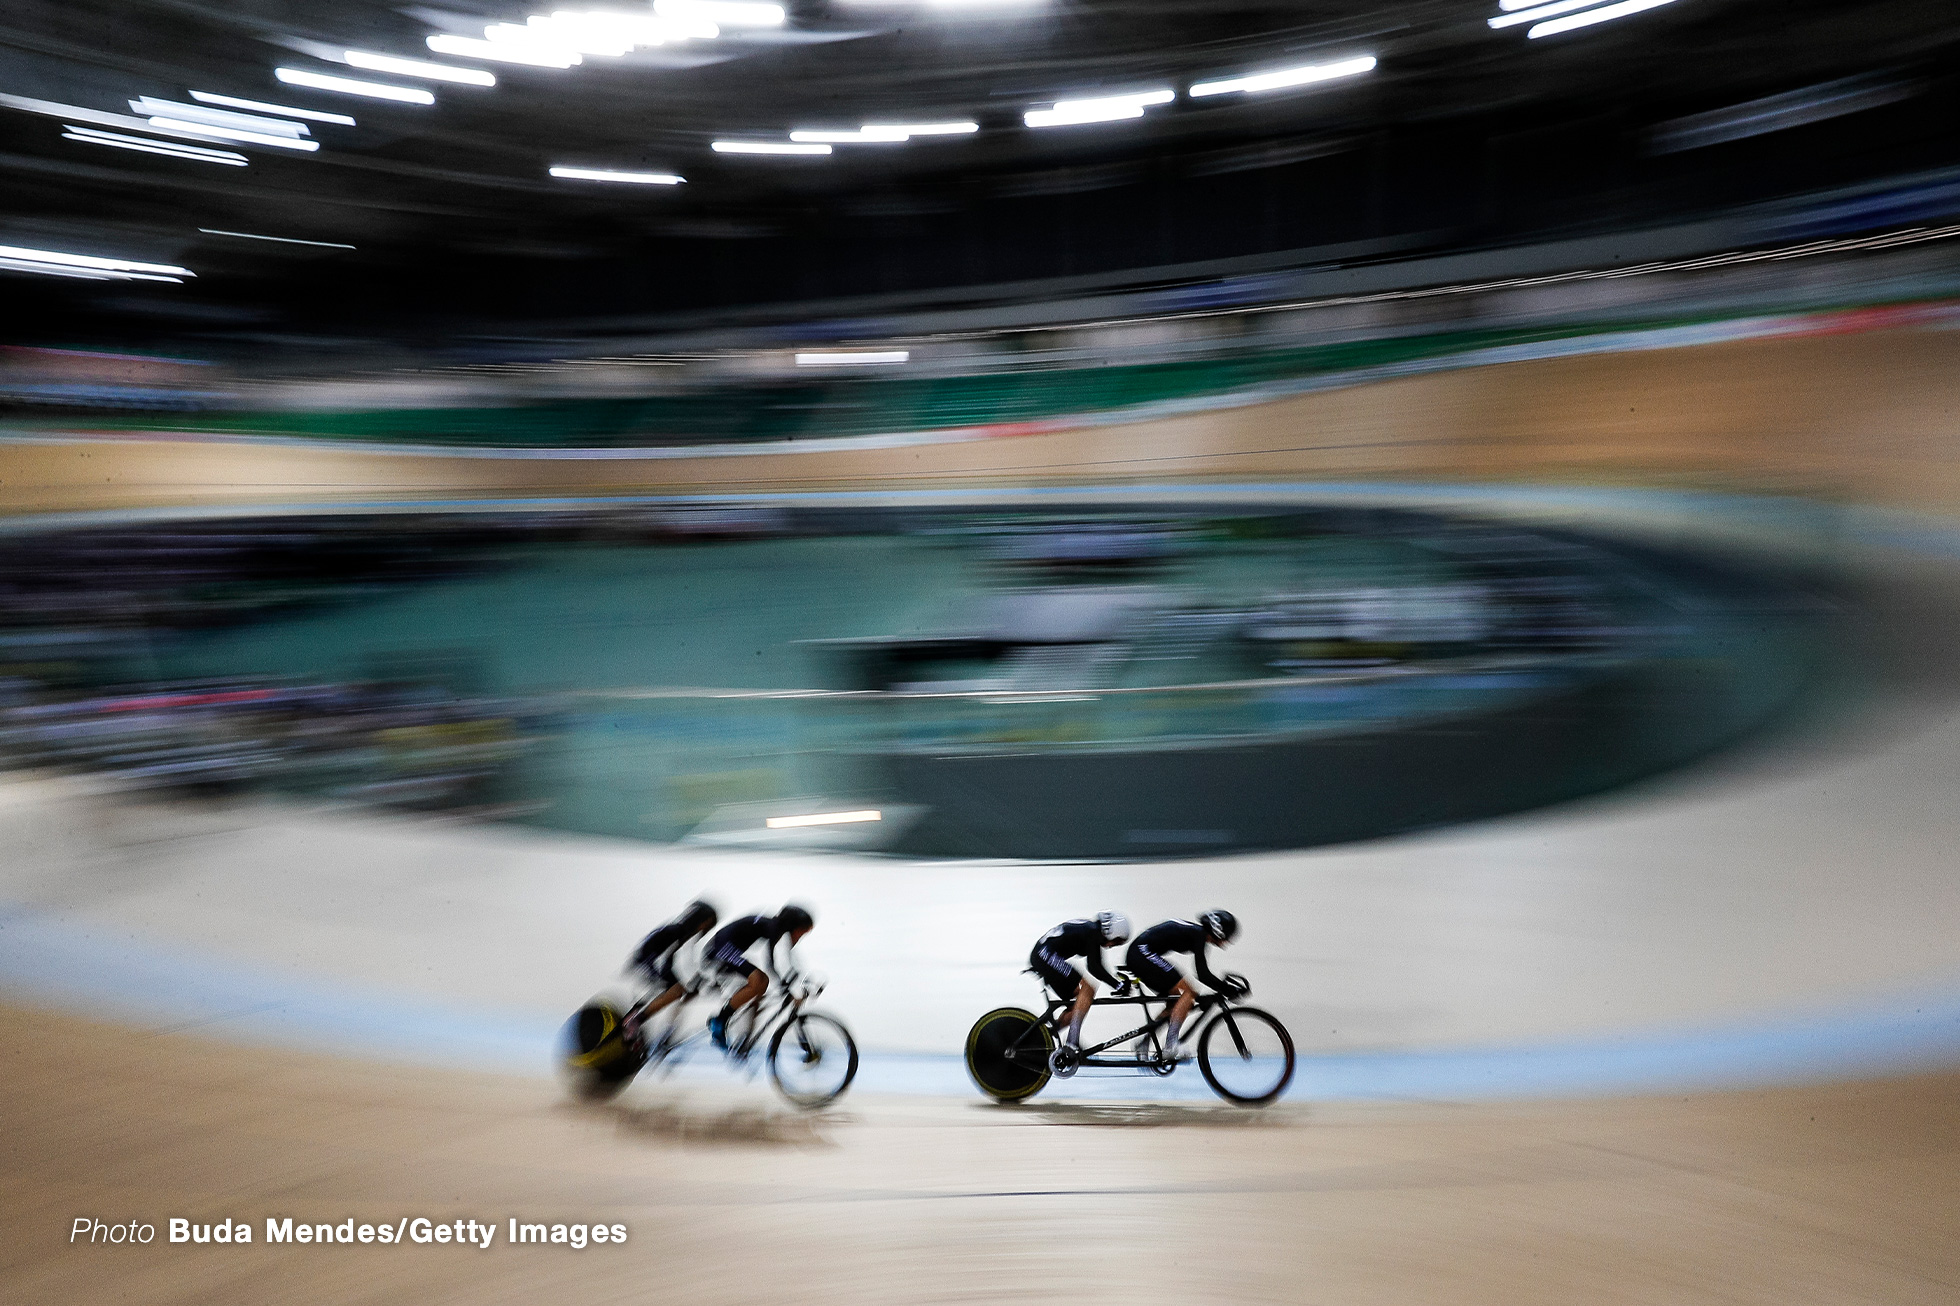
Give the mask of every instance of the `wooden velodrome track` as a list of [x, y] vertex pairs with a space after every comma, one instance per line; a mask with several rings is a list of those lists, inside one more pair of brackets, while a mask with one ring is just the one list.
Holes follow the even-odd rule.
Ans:
[[[136, 1032], [15, 1006], [0, 1013], [0, 1299], [25, 1302], [625, 1301], [927, 1303], [1170, 1298], [1199, 1302], [1434, 1303], [1948, 1303], [1960, 1298], [1960, 1078], [1941, 1075], [1759, 1091], [1534, 1103], [1290, 1105], [1254, 1115], [1196, 1104], [1053, 1103], [1009, 1111], [963, 1100], [857, 1096], [832, 1116], [797, 1117], [757, 1090], [637, 1095], [618, 1108], [570, 1109], [548, 1084], [241, 1048], [185, 1031]], [[1353, 480], [1596, 483], [1791, 493], [1952, 516], [1960, 506], [1960, 336], [1899, 333], [1746, 343], [1445, 373], [1162, 422], [897, 449], [647, 460], [501, 460], [198, 442], [16, 443], [0, 447], [0, 508], [23, 512], [201, 505], [834, 488]], [[626, 1247], [518, 1248], [264, 1246], [265, 1217], [328, 1222], [465, 1219], [627, 1223]], [[253, 1247], [166, 1246], [169, 1217], [251, 1220]], [[68, 1243], [78, 1216], [153, 1222], [159, 1241], [145, 1248]]]
[[15, 440], [0, 446], [0, 513], [164, 506], [662, 493], [707, 494], [765, 491], [1287, 480], [1578, 482], [1777, 492], [1938, 512], [1960, 507], [1954, 374], [1960, 363], [1960, 332], [1892, 331], [1849, 335], [1789, 338], [1514, 363], [1398, 379], [1259, 405], [1130, 424], [901, 447], [696, 457], [569, 459], [470, 457], [297, 445], [127, 439], [81, 442]]

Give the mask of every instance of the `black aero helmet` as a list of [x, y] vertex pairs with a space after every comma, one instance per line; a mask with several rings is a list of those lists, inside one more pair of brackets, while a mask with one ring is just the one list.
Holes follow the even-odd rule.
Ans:
[[811, 929], [814, 922], [812, 914], [806, 909], [793, 903], [783, 907], [776, 916], [776, 922], [786, 930], [792, 932]]
[[1235, 916], [1227, 910], [1213, 910], [1203, 913], [1198, 920], [1209, 939], [1215, 943], [1227, 943], [1235, 937], [1239, 929]]
[[680, 923], [684, 929], [695, 932], [699, 932], [712, 928], [718, 921], [718, 914], [713, 906], [703, 900], [696, 900], [688, 905], [680, 917]]

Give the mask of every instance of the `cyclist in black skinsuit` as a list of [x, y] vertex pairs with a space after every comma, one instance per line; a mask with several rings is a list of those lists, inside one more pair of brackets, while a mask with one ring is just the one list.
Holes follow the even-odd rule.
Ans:
[[1060, 998], [1073, 1004], [1064, 1047], [1071, 1051], [1079, 1049], [1081, 1028], [1095, 995], [1094, 985], [1084, 985], [1072, 958], [1084, 958], [1089, 974], [1105, 985], [1117, 988], [1118, 982], [1107, 972], [1102, 957], [1104, 948], [1119, 945], [1130, 937], [1129, 920], [1120, 913], [1105, 911], [1092, 918], [1073, 919], [1053, 928], [1039, 939], [1030, 955], [1030, 966]]
[[[743, 975], [745, 983], [730, 998], [721, 1011], [708, 1022], [715, 1047], [728, 1050], [727, 1027], [732, 1018], [763, 995], [771, 977], [779, 977], [789, 969], [778, 972], [774, 963], [776, 943], [787, 935], [791, 949], [813, 928], [813, 918], [809, 910], [793, 904], [784, 906], [774, 917], [759, 914], [732, 920], [713, 936], [704, 951], [704, 964], [716, 966], [722, 973]], [[763, 970], [748, 961], [745, 953], [758, 942], [766, 942]]]
[[717, 922], [717, 913], [709, 903], [698, 900], [689, 905], [680, 916], [651, 932], [641, 943], [626, 968], [629, 973], [638, 972], [654, 991], [654, 995], [627, 1013], [622, 1022], [626, 1038], [633, 1039], [644, 1021], [680, 997], [684, 989], [674, 970], [674, 962], [682, 947], [711, 930]]
[[1196, 989], [1166, 957], [1177, 954], [1191, 954], [1200, 981], [1212, 989], [1231, 991], [1240, 986], [1235, 976], [1222, 979], [1210, 973], [1204, 954], [1207, 942], [1224, 947], [1238, 932], [1236, 919], [1229, 911], [1215, 910], [1203, 913], [1197, 921], [1171, 920], [1154, 925], [1136, 936], [1127, 953], [1127, 968], [1161, 997], [1175, 997], [1162, 1044], [1164, 1060], [1176, 1061], [1178, 1030], [1196, 1000]]

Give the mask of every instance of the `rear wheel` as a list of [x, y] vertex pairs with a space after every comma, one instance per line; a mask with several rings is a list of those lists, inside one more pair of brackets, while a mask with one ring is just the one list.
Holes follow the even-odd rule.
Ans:
[[811, 1013], [798, 1015], [777, 1031], [771, 1041], [768, 1054], [770, 1073], [779, 1090], [795, 1105], [806, 1108], [818, 1108], [836, 1099], [849, 1087], [858, 1069], [859, 1056], [854, 1041], [841, 1022], [827, 1015]]
[[966, 1045], [966, 1061], [971, 1077], [982, 1091], [1002, 1102], [1023, 1100], [1042, 1089], [1050, 1079], [1049, 1057], [1055, 1046], [1052, 1034], [1036, 1016], [1020, 1008], [1000, 1008], [983, 1015], [970, 1030]]
[[1289, 1034], [1276, 1018], [1259, 1008], [1227, 1007], [1201, 1030], [1196, 1056], [1205, 1081], [1221, 1096], [1240, 1105], [1261, 1106], [1276, 1100], [1289, 1084], [1295, 1069], [1295, 1051]]
[[643, 1066], [646, 1058], [638, 1046], [624, 1038], [621, 1012], [609, 1002], [597, 1001], [585, 1005], [566, 1024], [562, 1033], [562, 1067], [577, 1095], [594, 1100], [609, 1098], [622, 1091]]

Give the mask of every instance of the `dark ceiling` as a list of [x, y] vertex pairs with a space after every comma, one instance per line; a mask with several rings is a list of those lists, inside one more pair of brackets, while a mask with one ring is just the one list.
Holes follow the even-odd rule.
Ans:
[[[424, 40], [550, 10], [466, 0], [426, 6], [253, 0], [10, 0], [0, 13], [1, 244], [181, 263], [196, 280], [157, 286], [0, 276], [14, 340], [53, 333], [392, 334], [511, 329], [578, 319], [643, 319], [692, 311], [1109, 272], [1334, 244], [1450, 248], [1676, 218], [1744, 201], [1954, 163], [1956, 92], [1948, 67], [1960, 36], [1952, 4], [1918, 0], [1686, 0], [1542, 41], [1488, 26], [1499, 0], [1283, 3], [1089, 0], [978, 3], [787, 0], [788, 23], [547, 70], [431, 54]], [[185, 102], [191, 90], [355, 116], [357, 127], [312, 123], [317, 154], [234, 145], [250, 166], [226, 166], [64, 139], [60, 105], [125, 116], [134, 97]], [[1365, 54], [1380, 60], [1373, 73], [1291, 91], [1174, 100], [1134, 120], [1034, 131], [1021, 115], [1060, 98], [1140, 90]], [[1886, 90], [1853, 112], [1711, 148], [1657, 152], [1657, 123], [1845, 79]], [[716, 154], [713, 139], [783, 142], [791, 128], [965, 118], [978, 131], [893, 145], [841, 145], [823, 159]], [[361, 71], [332, 60], [348, 47], [493, 70], [500, 84], [486, 90]], [[277, 66], [430, 89], [435, 106], [398, 105], [280, 84]], [[684, 186], [621, 185], [551, 178], [551, 165], [679, 173]], [[201, 228], [352, 245], [350, 250], [200, 234]]]

